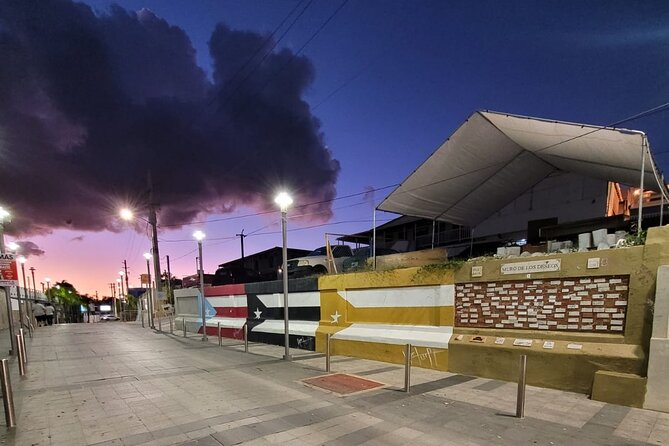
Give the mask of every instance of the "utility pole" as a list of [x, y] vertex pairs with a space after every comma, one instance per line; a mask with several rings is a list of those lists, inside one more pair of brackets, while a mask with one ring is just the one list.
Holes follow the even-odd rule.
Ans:
[[242, 266], [244, 263], [244, 257], [245, 259], [244, 250], [244, 239], [247, 235], [244, 234], [244, 229], [242, 229], [241, 233], [236, 234], [236, 236], [240, 237], [241, 245], [241, 252]]
[[170, 262], [170, 258], [168, 254], [166, 257], [167, 267], [167, 279], [168, 279], [167, 283], [168, 291], [167, 290], [168, 295], [168, 299], [169, 303], [174, 304], [173, 300], [171, 278]]
[[126, 293], [129, 293], [129, 281], [128, 277], [129, 277], [128, 271], [127, 262], [126, 260], [123, 261], [124, 267], [125, 279], [126, 289]]
[[157, 235], [157, 226], [156, 205], [154, 202], [153, 188], [150, 170], [148, 174], [149, 198], [149, 223], [152, 229], [152, 251], [154, 267], [155, 287], [157, 294], [158, 294], [162, 291], [161, 276], [160, 258]]

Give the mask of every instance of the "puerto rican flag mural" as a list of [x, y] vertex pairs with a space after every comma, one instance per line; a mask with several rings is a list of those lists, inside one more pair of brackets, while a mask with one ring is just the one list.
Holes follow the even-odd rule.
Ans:
[[[278, 345], [284, 345], [284, 307], [282, 281], [248, 284], [238, 284], [209, 287], [205, 288], [205, 303], [207, 334], [211, 336], [218, 336], [217, 330], [220, 322], [221, 335], [226, 338], [243, 339], [243, 326], [248, 323], [248, 341]], [[314, 351], [316, 347], [315, 338], [320, 318], [320, 294], [317, 279], [300, 279], [289, 282], [289, 343], [291, 347]], [[184, 318], [190, 331], [193, 327], [198, 333], [202, 333], [202, 324], [199, 316], [199, 290], [193, 288], [175, 291], [175, 296], [192, 300], [188, 306], [189, 310], [179, 316]], [[194, 298], [198, 299], [196, 309]]]
[[[277, 345], [284, 345], [284, 299], [282, 281], [246, 284], [249, 332], [249, 341]], [[318, 327], [320, 318], [320, 295], [317, 279], [299, 279], [290, 281], [288, 301], [289, 307], [289, 343], [290, 347], [314, 351], [316, 331]]]
[[[218, 336], [217, 331], [219, 322], [221, 329], [221, 335], [228, 338], [243, 339], [243, 327], [247, 320], [248, 314], [247, 300], [243, 283], [227, 285], [208, 287], [204, 289], [207, 326], [207, 334], [210, 335]], [[202, 333], [202, 328], [200, 324], [198, 332]]]

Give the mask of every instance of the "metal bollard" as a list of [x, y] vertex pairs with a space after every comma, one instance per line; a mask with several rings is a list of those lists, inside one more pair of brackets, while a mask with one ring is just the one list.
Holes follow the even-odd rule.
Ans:
[[173, 334], [173, 318], [170, 314], [169, 320], [170, 330], [170, 334]]
[[330, 373], [331, 371], [331, 334], [327, 332], [326, 337], [326, 372]]
[[219, 321], [217, 324], [217, 329], [218, 343], [219, 347], [222, 346], [222, 339], [220, 323]]
[[517, 393], [516, 418], [524, 418], [525, 399], [526, 383], [527, 359], [527, 355], [521, 355], [519, 362], [519, 373]]
[[145, 328], [144, 315], [144, 311], [140, 309], [141, 322], [142, 328]]
[[405, 349], [405, 378], [404, 391], [408, 393], [410, 390], [411, 368], [411, 344], [406, 344]]
[[25, 359], [23, 356], [23, 352], [21, 348], [20, 347], [21, 337], [18, 333], [15, 336], [17, 348], [16, 348], [18, 355], [18, 360], [19, 372], [20, 376], [25, 376], [26, 372], [25, 367]]
[[13, 396], [7, 359], [2, 359], [0, 367], [0, 385], [2, 389], [2, 395], [3, 399], [6, 423], [7, 427], [15, 427], [16, 425], [15, 411], [13, 399]]
[[158, 319], [158, 331], [161, 332], [162, 332], [162, 319], [160, 316]]
[[243, 327], [244, 333], [244, 349], [245, 353], [248, 353], [248, 326], [246, 322]]
[[23, 354], [24, 362], [26, 365], [28, 362], [27, 355], [27, 351], [25, 341], [25, 337], [23, 328], [22, 327], [19, 331], [21, 342], [18, 347], [22, 350]]
[[186, 338], [187, 336], [186, 323], [185, 318], [182, 318], [183, 328], [183, 337]]

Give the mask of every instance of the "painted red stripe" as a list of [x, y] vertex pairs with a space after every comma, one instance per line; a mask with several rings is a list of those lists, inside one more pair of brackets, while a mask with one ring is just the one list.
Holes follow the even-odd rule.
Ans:
[[215, 307], [216, 312], [216, 316], [225, 317], [238, 318], [242, 318], [246, 319], [248, 316], [248, 307]]
[[206, 297], [237, 295], [246, 294], [244, 284], [230, 284], [228, 285], [223, 285], [208, 287], [204, 287], [204, 292]]
[[[243, 329], [227, 328], [221, 328], [221, 336], [226, 338], [243, 340]], [[218, 335], [218, 330], [216, 325], [210, 326], [212, 325], [207, 325], [207, 335], [217, 337]], [[202, 334], [202, 328], [201, 325], [197, 333]]]

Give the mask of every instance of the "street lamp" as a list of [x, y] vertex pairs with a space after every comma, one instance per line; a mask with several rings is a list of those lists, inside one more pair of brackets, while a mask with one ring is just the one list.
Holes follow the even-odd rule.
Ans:
[[284, 325], [285, 335], [284, 339], [285, 349], [284, 360], [289, 361], [291, 360], [289, 348], [289, 317], [288, 294], [288, 282], [287, 259], [287, 231], [286, 227], [287, 223], [287, 211], [289, 206], [293, 203], [293, 199], [285, 192], [280, 192], [275, 199], [275, 203], [279, 206], [281, 211], [282, 233], [283, 244], [282, 247], [282, 255], [283, 259], [282, 266], [283, 291], [284, 297]]
[[47, 287], [47, 288], [46, 292], [48, 300], [51, 300], [50, 296], [49, 298], [50, 292], [50, 286], [51, 278], [47, 277], [43, 280], [45, 280]]
[[119, 211], [119, 215], [123, 220], [130, 221], [137, 218], [149, 224], [152, 230], [151, 237], [152, 246], [151, 253], [153, 256], [153, 265], [154, 269], [156, 293], [160, 294], [162, 291], [162, 287], [159, 249], [157, 233], [157, 219], [155, 207], [152, 196], [149, 201], [149, 210], [148, 220], [144, 218], [134, 215], [133, 211], [128, 208], [124, 208]]
[[132, 220], [134, 216], [133, 212], [129, 209], [128, 208], [124, 208], [120, 210], [120, 216], [123, 220], [130, 221]]
[[[9, 289], [5, 287], [5, 295], [8, 320], [8, 324], [10, 341], [10, 347], [9, 354], [13, 355], [16, 350], [16, 344], [14, 328], [13, 315], [11, 309], [11, 299]], [[0, 252], [4, 253], [5, 249], [4, 238], [4, 222], [10, 220], [11, 214], [0, 205]]]
[[148, 322], [150, 328], [154, 328], [153, 317], [153, 296], [151, 284], [150, 259], [153, 257], [152, 254], [147, 252], [148, 253], [143, 253], [147, 263], [148, 287], [149, 294], [148, 301], [148, 307], [149, 313]]
[[[25, 264], [27, 260], [25, 256], [21, 256], [17, 259], [21, 266], [24, 289], [23, 292], [25, 302], [24, 304], [26, 308], [26, 314], [28, 311], [27, 294], [28, 294], [26, 281], [25, 268]], [[20, 319], [19, 328], [23, 327], [23, 322], [24, 318], [22, 309], [21, 298], [20, 287], [16, 287], [19, 290], [18, 297], [19, 315]]]
[[193, 237], [197, 240], [198, 244], [199, 262], [199, 276], [200, 282], [201, 304], [201, 312], [202, 324], [203, 330], [202, 341], [207, 341], [206, 324], [206, 311], [204, 289], [203, 259], [202, 258], [202, 241], [206, 236], [204, 232], [199, 230], [193, 233]]
[[35, 300], [37, 295], [36, 293], [37, 291], [36, 287], [35, 274], [35, 270], [37, 270], [33, 267], [29, 268], [30, 272], [31, 272], [33, 289], [33, 295], [32, 293], [33, 300]]

